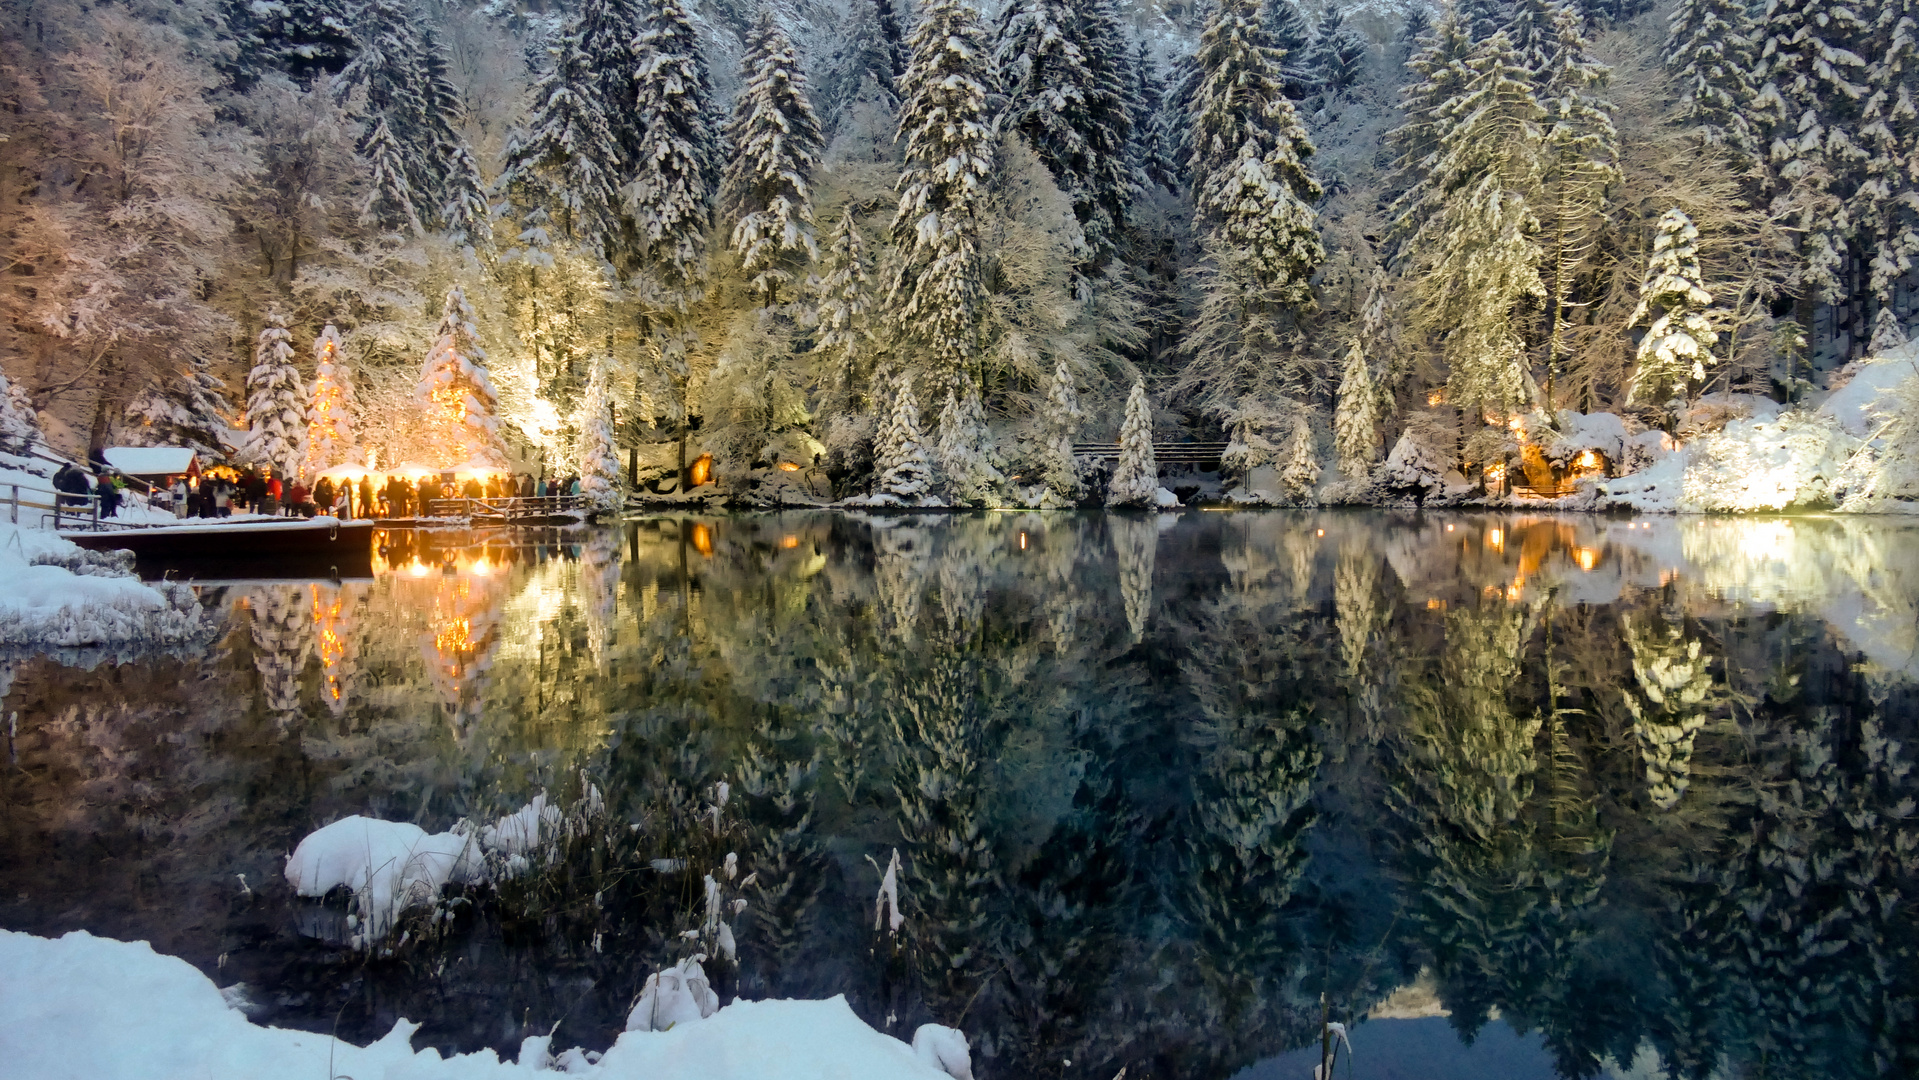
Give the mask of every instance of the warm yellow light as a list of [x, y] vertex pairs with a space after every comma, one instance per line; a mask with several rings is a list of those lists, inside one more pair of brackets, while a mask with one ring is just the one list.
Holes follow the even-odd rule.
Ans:
[[415, 578], [422, 578], [427, 576], [430, 572], [429, 568], [422, 562], [416, 558], [412, 563], [408, 571], [410, 575]]
[[1486, 536], [1488, 545], [1495, 548], [1502, 547], [1504, 538], [1502, 530], [1494, 528], [1489, 530]]
[[713, 550], [712, 534], [709, 526], [702, 524], [694, 524], [692, 531], [692, 541], [695, 548], [703, 555], [711, 556]]
[[1444, 400], [1444, 395], [1443, 390], [1433, 390], [1427, 396], [1427, 403], [1429, 407], [1436, 407], [1442, 404]]
[[470, 572], [476, 576], [483, 577], [489, 576], [493, 569], [491, 565], [486, 559], [482, 558], [474, 562], [470, 567]]
[[780, 462], [777, 467], [782, 471], [791, 472], [796, 472], [800, 470], [800, 465], [790, 462]]
[[1026, 550], [1028, 545], [1028, 535], [1024, 532], [1019, 533], [1019, 546], [1021, 550]]
[[1590, 469], [1600, 467], [1601, 459], [1595, 451], [1588, 449], [1580, 454], [1576, 460], [1576, 464], [1579, 468]]
[[1595, 568], [1599, 560], [1599, 553], [1595, 549], [1587, 548], [1579, 548], [1575, 550], [1575, 559], [1583, 571], [1590, 571]]
[[784, 536], [781, 542], [782, 548], [791, 550], [798, 547], [799, 543], [799, 537], [792, 535]]
[[711, 475], [712, 461], [710, 455], [702, 455], [691, 464], [690, 471], [690, 484], [695, 487], [702, 486], [709, 482]]
[[1444, 610], [1446, 605], [1445, 601], [1437, 598], [1429, 598], [1426, 603], [1427, 610]]
[[1317, 537], [1323, 538], [1325, 535], [1325, 529], [1319, 529], [1316, 533]]
[[1521, 432], [1524, 426], [1524, 421], [1522, 416], [1513, 416], [1508, 423], [1509, 428], [1515, 432]]

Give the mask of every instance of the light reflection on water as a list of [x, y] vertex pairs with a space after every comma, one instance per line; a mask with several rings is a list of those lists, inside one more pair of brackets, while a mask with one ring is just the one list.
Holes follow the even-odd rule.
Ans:
[[[1576, 1076], [1655, 1053], [1686, 1076], [1765, 1060], [1796, 1075], [1862, 1076], [1911, 1068], [1915, 859], [1913, 741], [1919, 528], [1878, 518], [1622, 519], [1503, 514], [1231, 513], [1148, 516], [1002, 513], [903, 519], [806, 514], [648, 520], [578, 532], [383, 534], [372, 581], [232, 584], [203, 591], [230, 629], [208, 656], [90, 669], [17, 664], [5, 709], [20, 711], [19, 767], [0, 784], [0, 925], [48, 933], [78, 927], [139, 939], [267, 989], [272, 1020], [374, 1038], [403, 1013], [442, 1048], [501, 1047], [562, 1022], [557, 1042], [604, 1046], [647, 969], [683, 953], [703, 871], [730, 850], [761, 874], [723, 994], [847, 995], [875, 1024], [959, 1023], [976, 1037], [984, 1076], [1183, 1076], [1276, 1075], [1317, 1032], [1322, 991], [1335, 1018], [1355, 1020], [1410, 983], [1462, 1034], [1501, 1014], [1542, 1068]], [[453, 927], [370, 962], [301, 932], [328, 921], [279, 883], [279, 858], [311, 827], [353, 812], [444, 826], [513, 809], [542, 788], [565, 801], [595, 782], [613, 809], [605, 835], [560, 852], [546, 874], [476, 901]], [[872, 893], [892, 849], [902, 853], [905, 934], [873, 933]], [[1372, 1062], [1417, 1064], [1390, 1039], [1376, 1020]]]

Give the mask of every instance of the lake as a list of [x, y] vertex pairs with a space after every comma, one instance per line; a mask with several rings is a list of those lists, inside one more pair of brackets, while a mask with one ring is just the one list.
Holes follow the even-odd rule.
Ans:
[[[424, 1024], [415, 1045], [508, 1052], [557, 1026], [554, 1046], [607, 1046], [649, 972], [715, 945], [707, 878], [737, 950], [705, 965], [723, 998], [845, 996], [868, 1023], [899, 1035], [932, 1020], [966, 1030], [980, 1077], [1310, 1078], [1324, 1016], [1350, 1025], [1353, 1076], [1589, 1076], [1663, 1063], [1675, 1075], [1878, 1076], [1918, 1070], [1919, 894], [1919, 525], [1878, 518], [1603, 518], [1490, 514], [1266, 511], [1160, 515], [1009, 513], [893, 517], [811, 513], [644, 519], [597, 529], [384, 534], [368, 582], [207, 581], [200, 600], [226, 628], [212, 648], [172, 655], [16, 657], [0, 665], [8, 754], [0, 779], [0, 927], [50, 935], [81, 928], [187, 958], [222, 985], [243, 984], [257, 1021], [373, 1040], [402, 1015]], [[314, 828], [355, 813], [442, 829], [510, 814], [541, 793], [578, 826], [533, 854], [527, 874], [414, 908], [373, 948], [356, 947], [348, 900], [294, 897], [284, 858]], [[876, 898], [896, 852], [898, 923]]]

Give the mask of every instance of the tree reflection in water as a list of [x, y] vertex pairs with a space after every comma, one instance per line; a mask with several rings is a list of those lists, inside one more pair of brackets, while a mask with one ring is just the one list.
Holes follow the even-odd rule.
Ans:
[[[204, 590], [231, 630], [207, 655], [87, 669], [23, 660], [6, 695], [18, 763], [0, 783], [0, 925], [47, 934], [77, 928], [140, 939], [255, 988], [270, 1021], [374, 1038], [406, 1014], [441, 1048], [500, 1047], [560, 1024], [560, 1043], [606, 1044], [649, 970], [718, 941], [704, 923], [706, 876], [739, 900], [737, 965], [708, 964], [723, 995], [847, 996], [874, 1025], [902, 1033], [929, 1019], [967, 1029], [983, 1076], [1216, 1077], [1316, 1037], [1323, 992], [1336, 1019], [1355, 1020], [1419, 975], [1469, 1038], [1495, 1013], [1540, 1033], [1562, 1073], [1585, 1077], [1650, 1045], [1679, 1077], [1731, 1071], [1846, 1077], [1912, 1072], [1919, 852], [1914, 744], [1919, 531], [1895, 522], [1821, 519], [1631, 521], [1517, 516], [1245, 513], [1166, 517], [1048, 513], [869, 519], [825, 514], [645, 520], [599, 531], [384, 535], [376, 580]], [[310, 828], [352, 812], [447, 826], [512, 811], [541, 789], [570, 804], [591, 786], [605, 796], [604, 826], [546, 853], [540, 873], [464, 899], [449, 922], [415, 918], [392, 955], [352, 953], [280, 879], [280, 857]], [[892, 851], [901, 855], [902, 931], [874, 927], [873, 896]]]

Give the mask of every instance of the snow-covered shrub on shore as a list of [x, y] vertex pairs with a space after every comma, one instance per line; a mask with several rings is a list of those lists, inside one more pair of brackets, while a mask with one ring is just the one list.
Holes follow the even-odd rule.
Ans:
[[1791, 411], [1770, 420], [1733, 420], [1721, 431], [1690, 444], [1679, 509], [1698, 512], [1754, 512], [1835, 504], [1843, 494], [1842, 477], [1858, 444], [1831, 417], [1805, 411]]
[[7, 585], [0, 593], [0, 644], [66, 647], [105, 644], [164, 644], [198, 639], [213, 630], [190, 588], [173, 583], [140, 583], [130, 567], [130, 558], [122, 552], [99, 553], [85, 550], [51, 532], [0, 524], [0, 577]]

